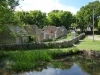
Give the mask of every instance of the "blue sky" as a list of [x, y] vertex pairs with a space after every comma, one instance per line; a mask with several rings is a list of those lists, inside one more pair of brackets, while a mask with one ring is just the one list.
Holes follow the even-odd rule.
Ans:
[[57, 10], [55, 9], [59, 10], [63, 10], [73, 12], [71, 13], [76, 14], [77, 10], [78, 12], [81, 7], [86, 5], [90, 2], [96, 1], [94, 0], [23, 0], [25, 1], [20, 1], [20, 6], [15, 9], [18, 10], [22, 10], [26, 11], [35, 10], [41, 10], [42, 12], [46, 12], [47, 13], [53, 10]]
[[61, 4], [62, 4], [75, 7], [80, 8], [82, 6], [86, 5], [90, 2], [96, 1], [94, 0], [59, 0]]

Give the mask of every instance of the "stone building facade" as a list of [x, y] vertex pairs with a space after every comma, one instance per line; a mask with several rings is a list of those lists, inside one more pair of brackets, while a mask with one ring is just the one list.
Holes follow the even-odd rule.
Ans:
[[40, 42], [51, 39], [56, 38], [57, 38], [67, 35], [67, 29], [63, 26], [59, 27], [51, 26], [46, 26], [41, 29], [39, 29], [37, 25], [26, 25], [22, 27], [17, 26], [13, 26], [9, 25], [8, 27], [7, 25], [7, 30], [6, 31], [2, 31], [0, 34], [0, 41], [1, 39], [0, 44], [9, 44], [13, 43], [18, 44], [25, 43], [29, 43], [34, 41], [35, 42]]

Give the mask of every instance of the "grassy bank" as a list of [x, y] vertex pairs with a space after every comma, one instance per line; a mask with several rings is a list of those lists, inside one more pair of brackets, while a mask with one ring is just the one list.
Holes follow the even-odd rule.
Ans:
[[2, 51], [1, 55], [0, 53], [0, 58], [4, 57], [5, 56], [5, 58], [4, 58], [2, 63], [3, 63], [4, 66], [5, 64], [5, 68], [11, 70], [20, 71], [25, 70], [23, 71], [33, 69], [46, 63], [47, 62], [51, 61], [55, 58], [57, 58], [67, 54], [74, 54], [79, 51], [75, 48], [69, 48], [65, 49], [67, 48], [63, 48], [61, 49], [40, 49], [42, 50], [38, 49], [35, 50], [31, 51], [33, 50], [23, 51], [25, 50], [21, 51], [11, 51], [5, 52], [7, 51]]
[[[100, 51], [100, 41], [98, 40], [94, 40], [94, 43], [93, 40], [88, 38], [87, 36], [86, 38], [81, 41], [77, 47], [78, 49], [83, 50], [95, 50]], [[94, 37], [94, 39], [95, 39], [95, 38]]]

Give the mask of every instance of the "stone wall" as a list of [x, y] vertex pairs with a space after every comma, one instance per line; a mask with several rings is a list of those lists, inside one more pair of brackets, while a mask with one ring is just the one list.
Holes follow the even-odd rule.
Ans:
[[2, 31], [0, 34], [0, 44], [7, 44], [16, 43], [16, 37], [12, 35], [10, 30], [7, 28], [7, 30]]
[[85, 33], [83, 33], [81, 34], [75, 38], [71, 40], [60, 42], [56, 42], [42, 43], [34, 43], [20, 44], [10, 44], [4, 45], [0, 45], [0, 50], [24, 50], [35, 49], [40, 48], [38, 49], [45, 48], [66, 48], [72, 46], [73, 46], [74, 43], [78, 42], [81, 38], [85, 36]]
[[[0, 43], [1, 44], [12, 44], [10, 43], [18, 44], [30, 42], [34, 42], [33, 41], [38, 43], [49, 40], [56, 38], [63, 37], [61, 36], [67, 35], [67, 29], [63, 26], [58, 27], [54, 26], [46, 26], [41, 29], [39, 29], [37, 25], [26, 25], [22, 27], [18, 26], [9, 26], [11, 25], [7, 26], [7, 30], [2, 31], [0, 34], [0, 40], [1, 38]], [[29, 37], [31, 37], [31, 39], [34, 39], [32, 40], [30, 41]], [[10, 35], [12, 34], [15, 36]]]
[[[45, 39], [41, 40], [41, 42], [47, 40], [54, 39], [52, 38], [57, 38], [67, 35], [67, 29], [63, 26], [58, 27], [54, 26], [47, 26], [43, 27], [44, 28], [40, 31], [42, 32], [46, 32], [44, 34], [44, 38]], [[39, 37], [42, 38], [42, 36]], [[41, 34], [41, 33], [40, 32], [40, 34]], [[46, 35], [46, 36], [45, 37], [45, 35]], [[49, 38], [48, 39], [48, 37], [49, 37]]]
[[79, 52], [85, 55], [89, 56], [93, 56], [100, 57], [100, 51], [90, 50], [80, 50]]

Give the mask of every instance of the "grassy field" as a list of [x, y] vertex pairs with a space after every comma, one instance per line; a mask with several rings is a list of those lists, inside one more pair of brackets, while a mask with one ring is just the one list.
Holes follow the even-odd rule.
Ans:
[[88, 39], [88, 37], [87, 37], [82, 41], [81, 41], [77, 47], [78, 49], [83, 50], [96, 50], [100, 51], [100, 41], [98, 40], [94, 40], [94, 43], [92, 39]]

